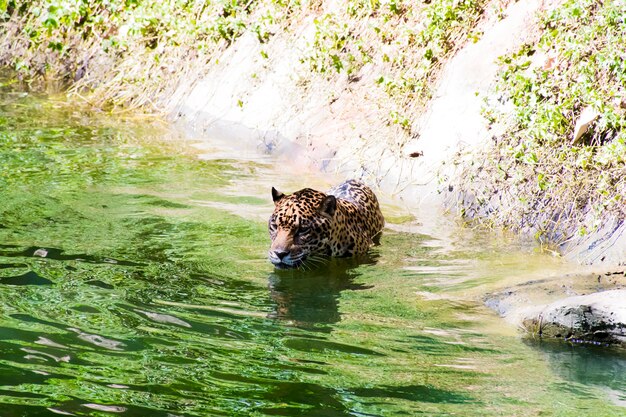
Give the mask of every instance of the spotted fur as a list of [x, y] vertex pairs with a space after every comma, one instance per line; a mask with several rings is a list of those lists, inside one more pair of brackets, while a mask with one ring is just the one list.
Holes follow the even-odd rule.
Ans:
[[366, 252], [383, 229], [384, 221], [376, 196], [369, 187], [357, 180], [349, 180], [333, 188], [326, 193], [307, 188], [298, 191], [290, 195], [285, 195], [272, 188], [272, 195], [275, 205], [275, 209], [269, 220], [269, 232], [272, 243], [268, 255], [271, 262], [278, 268], [290, 268], [302, 266], [305, 261], [317, 259], [322, 256], [349, 257]]

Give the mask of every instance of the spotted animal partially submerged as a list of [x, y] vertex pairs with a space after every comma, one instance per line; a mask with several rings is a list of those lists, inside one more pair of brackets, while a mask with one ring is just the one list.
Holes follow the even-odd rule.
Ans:
[[371, 189], [358, 180], [349, 180], [333, 188], [326, 193], [307, 188], [298, 191], [290, 195], [286, 195], [272, 188], [272, 193], [275, 209], [269, 220], [269, 232], [272, 242], [269, 252], [269, 260], [278, 268], [293, 268], [301, 266], [308, 260], [313, 261], [324, 256], [349, 257], [366, 252], [383, 229], [384, 221], [376, 196]]

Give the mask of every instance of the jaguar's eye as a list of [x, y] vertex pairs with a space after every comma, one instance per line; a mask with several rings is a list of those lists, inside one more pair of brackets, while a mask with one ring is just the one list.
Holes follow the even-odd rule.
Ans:
[[309, 227], [300, 227], [298, 230], [298, 234], [302, 236], [303, 235], [308, 235], [311, 230], [311, 228]]
[[274, 233], [276, 231], [277, 227], [277, 226], [273, 219], [270, 219], [269, 223], [268, 221], [268, 228], [270, 232], [270, 233]]

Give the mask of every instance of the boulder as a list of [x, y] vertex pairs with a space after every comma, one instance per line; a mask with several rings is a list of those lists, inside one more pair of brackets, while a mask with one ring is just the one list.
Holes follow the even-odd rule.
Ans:
[[626, 347], [626, 289], [619, 289], [565, 298], [551, 303], [540, 308], [527, 310], [520, 318], [522, 327], [530, 333], [541, 337], [562, 338], [574, 341], [587, 342], [598, 344], [616, 343]]

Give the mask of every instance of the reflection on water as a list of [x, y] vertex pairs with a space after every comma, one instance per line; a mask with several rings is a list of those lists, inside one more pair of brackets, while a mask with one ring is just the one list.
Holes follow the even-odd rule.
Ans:
[[[547, 359], [555, 373], [564, 379], [564, 386], [571, 382], [584, 386], [599, 387], [608, 392], [608, 396], [615, 404], [626, 407], [626, 352], [619, 350], [609, 350], [584, 344], [557, 343], [548, 341], [540, 341], [526, 340], [528, 344], [542, 353]], [[586, 392], [585, 395], [594, 395]]]
[[355, 290], [371, 289], [373, 285], [366, 285], [358, 282], [358, 278], [361, 274], [356, 267], [360, 265], [376, 265], [376, 256], [368, 256], [357, 259], [335, 259], [328, 261], [325, 265], [309, 270], [276, 270], [269, 275], [269, 283], [270, 295], [276, 306], [270, 317], [281, 319], [295, 326], [311, 330], [326, 331], [331, 331], [333, 327], [325, 325], [335, 323], [340, 320], [339, 299], [341, 291], [346, 290], [357, 291]]
[[274, 271], [265, 258], [268, 242], [265, 219], [272, 209], [266, 190], [284, 175], [266, 161], [216, 158], [201, 161], [166, 140], [169, 133], [141, 123], [86, 114], [58, 103], [25, 95], [0, 87], [0, 403], [3, 416], [79, 415], [84, 416], [248, 416], [252, 415], [331, 416], [460, 415], [464, 416], [581, 415], [580, 410], [595, 410], [593, 415], [620, 416], [625, 410], [607, 403], [605, 389], [624, 391], [613, 356], [594, 351], [587, 359], [571, 358], [576, 364], [588, 362], [590, 378], [574, 377], [550, 368], [556, 354], [545, 355], [499, 326], [494, 314], [462, 294], [486, 281], [497, 281], [498, 275], [477, 275], [477, 257], [495, 257], [464, 238], [458, 253], [445, 253], [433, 237], [387, 230], [369, 260], [337, 260], [311, 271]]

